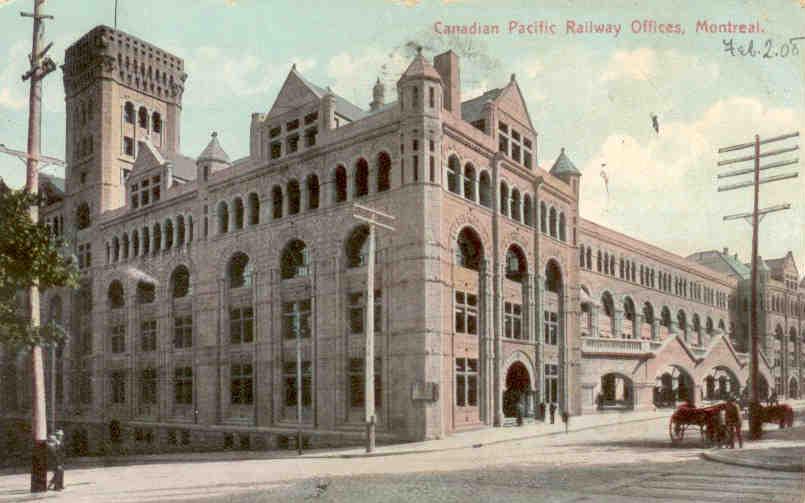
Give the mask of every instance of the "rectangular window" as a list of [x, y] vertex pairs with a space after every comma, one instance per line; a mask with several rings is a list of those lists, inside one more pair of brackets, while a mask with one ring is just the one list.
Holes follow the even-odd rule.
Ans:
[[287, 138], [287, 153], [295, 153], [298, 149], [299, 141], [299, 137], [298, 135], [294, 135]]
[[313, 127], [315, 128], [310, 128], [305, 131], [305, 146], [310, 147], [315, 146], [316, 142], [317, 132], [317, 128]]
[[435, 90], [433, 87], [429, 87], [429, 104], [430, 108], [435, 108]]
[[158, 202], [160, 199], [160, 176], [153, 176], [152, 179], [152, 198], [153, 202]]
[[270, 148], [270, 153], [271, 159], [277, 159], [282, 156], [281, 155], [282, 151], [281, 142], [272, 142]]
[[193, 339], [193, 333], [192, 318], [191, 314], [186, 316], [174, 316], [174, 348], [180, 349], [192, 347]]
[[499, 130], [504, 133], [508, 134], [509, 130], [508, 126], [507, 124], [503, 122], [499, 122]]
[[477, 335], [478, 319], [478, 299], [476, 294], [459, 291], [455, 291], [455, 333], [463, 333], [471, 335]]
[[113, 371], [111, 374], [111, 402], [115, 404], [122, 404], [126, 402], [126, 380], [125, 371]]
[[523, 339], [522, 326], [522, 306], [519, 304], [504, 302], [504, 324], [505, 332], [504, 330], [505, 337], [516, 339]]
[[129, 137], [124, 137], [123, 150], [124, 154], [129, 156], [133, 156], [134, 154], [134, 142], [133, 138]]
[[545, 376], [545, 394], [544, 401], [547, 403], [556, 403], [558, 400], [558, 366], [554, 364], [545, 364], [544, 370]]
[[121, 353], [125, 352], [125, 326], [126, 325], [122, 324], [111, 326], [111, 349], [112, 353]]
[[251, 362], [233, 362], [230, 367], [230, 388], [231, 404], [249, 405], [253, 404], [253, 366]]
[[[285, 362], [283, 369], [285, 392], [285, 406], [295, 406], [298, 404], [297, 375], [297, 368], [296, 361], [291, 362]], [[302, 403], [303, 407], [309, 407], [312, 403], [312, 369], [310, 361], [302, 361], [302, 381], [301, 385]]]
[[291, 131], [296, 130], [299, 126], [299, 121], [300, 120], [296, 119], [286, 123], [286, 131]]
[[456, 358], [455, 373], [456, 390], [455, 399], [456, 406], [464, 407], [469, 406], [477, 406], [478, 402], [478, 360], [471, 358]]
[[545, 344], [556, 345], [557, 343], [558, 319], [558, 314], [559, 313], [545, 310], [544, 313], [544, 336]]
[[285, 339], [306, 338], [310, 337], [311, 333], [310, 328], [310, 319], [311, 303], [309, 299], [300, 301], [283, 303], [283, 336]]
[[183, 366], [174, 368], [174, 400], [176, 404], [182, 404], [187, 405], [193, 403], [193, 370], [191, 366]]
[[[365, 358], [350, 358], [348, 371], [349, 377], [349, 394], [350, 406], [354, 408], [362, 408], [365, 404]], [[380, 358], [375, 358], [374, 365], [374, 401], [375, 407], [380, 407], [382, 403], [382, 376], [381, 367], [382, 363]]]
[[157, 320], [145, 320], [141, 322], [141, 351], [146, 352], [155, 351], [156, 349]]
[[151, 368], [147, 368], [142, 371], [140, 377], [140, 403], [144, 405], [153, 405], [157, 403], [157, 375], [155, 369]]
[[271, 128], [269, 132], [269, 137], [273, 139], [281, 134], [281, 128], [282, 127], [278, 126], [277, 127]]
[[304, 124], [307, 125], [314, 123], [318, 120], [318, 111], [315, 111], [308, 114], [304, 117]]
[[429, 158], [429, 179], [431, 183], [435, 182], [435, 160], [434, 156], [431, 155]]
[[250, 343], [253, 342], [253, 325], [254, 315], [252, 306], [251, 307], [235, 308], [230, 310], [230, 344]]
[[507, 137], [501, 134], [500, 136], [499, 134], [499, 151], [508, 155], [508, 141]]
[[414, 181], [418, 181], [418, 170], [419, 172], [418, 165], [418, 156], [414, 155], [412, 159], [413, 161], [413, 179]]
[[[351, 333], [356, 334], [364, 333], [365, 321], [364, 315], [365, 301], [363, 293], [357, 292], [348, 294], [348, 318]], [[382, 332], [382, 290], [374, 290], [374, 333]]]
[[523, 163], [527, 169], [531, 169], [532, 167], [532, 155], [531, 151], [527, 150], [523, 150]]

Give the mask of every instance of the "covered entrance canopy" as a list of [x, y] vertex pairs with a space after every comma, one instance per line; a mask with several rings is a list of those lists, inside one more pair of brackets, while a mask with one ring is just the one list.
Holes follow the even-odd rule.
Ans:
[[694, 396], [695, 384], [690, 374], [680, 367], [675, 365], [671, 365], [664, 370], [656, 379], [653, 400], [656, 407], [675, 407], [677, 402], [694, 401]]

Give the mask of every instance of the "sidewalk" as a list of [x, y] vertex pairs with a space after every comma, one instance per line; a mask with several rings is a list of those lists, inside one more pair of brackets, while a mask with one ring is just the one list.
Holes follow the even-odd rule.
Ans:
[[765, 429], [762, 441], [744, 442], [745, 449], [714, 449], [704, 452], [701, 456], [711, 461], [746, 467], [788, 472], [805, 472], [805, 426], [796, 426], [789, 429]]

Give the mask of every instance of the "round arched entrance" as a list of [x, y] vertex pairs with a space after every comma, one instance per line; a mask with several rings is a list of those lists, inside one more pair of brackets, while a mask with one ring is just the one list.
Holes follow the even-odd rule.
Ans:
[[675, 407], [677, 402], [695, 401], [694, 393], [695, 387], [693, 379], [686, 371], [679, 367], [675, 366], [670, 366], [661, 374], [656, 379], [654, 390], [654, 403], [656, 407]]
[[531, 390], [530, 384], [531, 380], [528, 370], [522, 362], [517, 361], [511, 364], [507, 371], [505, 383], [506, 387], [503, 399], [503, 411], [505, 417], [517, 417], [518, 411], [518, 406], [521, 405], [523, 415], [527, 414], [526, 413], [528, 397]]
[[[758, 400], [765, 401], [769, 396], [770, 389], [768, 382], [763, 374], [759, 374], [758, 389]], [[752, 382], [750, 377], [747, 382], [744, 388], [743, 395], [748, 398], [751, 396]]]
[[620, 374], [614, 373], [609, 373], [601, 376], [601, 387], [600, 394], [597, 400], [597, 407], [601, 410], [630, 410], [634, 408], [634, 400], [633, 383], [630, 379]]
[[716, 367], [705, 377], [702, 392], [705, 401], [725, 400], [730, 396], [735, 397], [740, 397], [740, 382], [734, 373], [728, 367]]

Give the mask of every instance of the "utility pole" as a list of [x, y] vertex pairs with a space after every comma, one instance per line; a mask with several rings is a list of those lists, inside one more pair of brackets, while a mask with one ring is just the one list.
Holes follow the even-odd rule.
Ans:
[[773, 162], [763, 166], [759, 165], [761, 158], [792, 152], [798, 150], [798, 146], [782, 148], [761, 153], [759, 146], [800, 136], [799, 131], [763, 140], [756, 134], [753, 142], [736, 145], [719, 149], [718, 154], [753, 148], [753, 155], [717, 161], [719, 166], [749, 161], [754, 161], [754, 167], [739, 169], [719, 174], [718, 179], [749, 174], [753, 174], [753, 180], [729, 184], [717, 188], [719, 192], [734, 190], [749, 187], [754, 188], [754, 204], [752, 213], [733, 214], [723, 217], [724, 221], [742, 219], [750, 221], [753, 231], [752, 243], [751, 292], [751, 345], [750, 368], [751, 393], [750, 402], [750, 438], [759, 439], [762, 435], [761, 407], [759, 394], [758, 345], [759, 340], [758, 307], [758, 247], [759, 223], [765, 215], [775, 212], [790, 209], [791, 205], [787, 203], [759, 209], [759, 193], [761, 184], [790, 179], [798, 177], [796, 172], [760, 178], [760, 171], [797, 164], [799, 159]]
[[[26, 190], [35, 195], [38, 190], [38, 165], [41, 141], [41, 80], [57, 68], [55, 62], [45, 55], [52, 46], [52, 42], [42, 49], [42, 41], [44, 33], [43, 21], [52, 17], [42, 13], [41, 9], [46, 0], [34, 0], [34, 13], [20, 13], [24, 17], [33, 18], [32, 50], [29, 58], [30, 68], [22, 77], [23, 81], [30, 79], [26, 184]], [[47, 455], [46, 438], [47, 432], [44, 381], [43, 354], [41, 346], [37, 345], [32, 348], [31, 360], [32, 364], [33, 392], [32, 423], [33, 445], [31, 483], [31, 492], [42, 492], [47, 490], [47, 470], [46, 461]], [[28, 289], [28, 313], [32, 328], [37, 329], [40, 325], [40, 300], [37, 285]], [[30, 217], [34, 222], [38, 222], [38, 207], [34, 204], [29, 211]]]
[[395, 220], [395, 217], [371, 208], [354, 203], [353, 207], [356, 211], [367, 213], [368, 216], [355, 213], [353, 217], [368, 224], [369, 232], [367, 239], [368, 243], [367, 258], [367, 275], [365, 296], [365, 324], [364, 328], [365, 336], [364, 398], [366, 429], [366, 453], [374, 452], [375, 444], [375, 431], [376, 423], [374, 386], [375, 388], [374, 363], [374, 296], [375, 236], [375, 226], [394, 232], [394, 228], [381, 222], [380, 219]]

